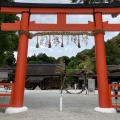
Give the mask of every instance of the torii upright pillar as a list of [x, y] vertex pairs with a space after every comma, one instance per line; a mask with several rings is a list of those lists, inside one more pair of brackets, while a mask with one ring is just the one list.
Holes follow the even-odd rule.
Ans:
[[[20, 34], [19, 38], [18, 49], [17, 63], [15, 77], [14, 89], [13, 96], [12, 100], [13, 100], [11, 104], [11, 107], [8, 107], [5, 112], [6, 113], [15, 113], [22, 112], [28, 110], [28, 108], [24, 106], [23, 107], [24, 99], [24, 89], [25, 85], [26, 73], [27, 55], [28, 49], [28, 36], [25, 34]], [[20, 28], [22, 30], [28, 31], [29, 25], [28, 27], [29, 21], [29, 13], [27, 12], [23, 12], [22, 14]]]
[[[106, 61], [106, 57], [105, 46], [104, 37], [103, 33], [99, 33], [95, 35], [95, 46], [96, 62], [97, 73], [98, 89], [99, 105], [99, 107], [97, 107], [96, 106], [95, 111], [104, 112], [112, 113], [116, 113], [116, 110], [113, 108], [111, 108], [110, 103], [110, 96], [109, 92], [108, 79], [107, 74]], [[95, 13], [94, 14], [94, 20], [95, 26], [95, 30], [103, 30], [103, 29], [102, 13], [101, 12], [97, 12]]]

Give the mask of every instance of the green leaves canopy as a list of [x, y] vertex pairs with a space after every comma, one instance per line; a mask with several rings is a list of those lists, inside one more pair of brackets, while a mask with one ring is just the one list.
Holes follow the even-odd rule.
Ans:
[[35, 53], [33, 56], [29, 57], [28, 58], [28, 64], [40, 64], [45, 63], [43, 64], [50, 63], [48, 64], [52, 63], [56, 63], [56, 59], [53, 57], [49, 57], [44, 53], [39, 53], [36, 57]]
[[[0, 65], [4, 64], [6, 59], [6, 52], [10, 51], [12, 52], [17, 50], [18, 36], [14, 30], [14, 32], [12, 31], [4, 31], [0, 30], [0, 49], [1, 47], [0, 54]], [[0, 26], [2, 22], [3, 23], [12, 23], [16, 20], [19, 20], [19, 17], [15, 15], [9, 14], [4, 14], [0, 13]], [[9, 2], [13, 2], [13, 0], [3, 0], [1, 1]]]

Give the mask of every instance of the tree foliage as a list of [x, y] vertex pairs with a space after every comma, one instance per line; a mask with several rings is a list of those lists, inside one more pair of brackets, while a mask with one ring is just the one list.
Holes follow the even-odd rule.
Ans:
[[39, 53], [36, 57], [35, 53], [33, 56], [29, 57], [28, 58], [28, 64], [45, 64], [50, 63], [48, 64], [53, 64], [57, 62], [55, 58], [53, 57], [49, 57], [44, 53]]
[[[92, 4], [105, 3], [115, 3], [120, 2], [120, 0], [69, 0], [73, 3], [82, 4]], [[111, 14], [112, 18], [117, 17], [119, 15], [117, 14], [112, 14], [112, 16]]]
[[[1, 47], [0, 54], [0, 65], [5, 64], [6, 57], [6, 53], [10, 51], [12, 52], [17, 50], [18, 36], [16, 33], [17, 32], [11, 31], [2, 31], [1, 29], [0, 34], [0, 49]], [[16, 20], [19, 20], [19, 17], [15, 15], [11, 14], [4, 14], [0, 13], [0, 26], [2, 22], [3, 23], [12, 23]], [[1, 0], [4, 1], [9, 2], [13, 2], [13, 0]]]
[[11, 67], [14, 67], [15, 65], [16, 60], [15, 59], [13, 51], [10, 51], [6, 52], [6, 57], [5, 64]]
[[114, 37], [110, 40], [109, 39], [106, 43], [106, 50], [107, 64], [110, 65], [114, 65], [112, 64], [116, 65], [120, 64], [120, 34], [118, 34], [118, 35]]
[[67, 56], [61, 56], [63, 57], [59, 57], [57, 60], [57, 62], [61, 60], [62, 58], [65, 62], [66, 67], [70, 61], [70, 58]]

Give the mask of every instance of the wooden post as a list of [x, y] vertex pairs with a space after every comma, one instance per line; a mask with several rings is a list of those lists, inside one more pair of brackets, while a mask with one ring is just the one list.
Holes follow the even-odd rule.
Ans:
[[[25, 85], [26, 73], [27, 55], [28, 49], [28, 36], [25, 34], [20, 34], [19, 38], [18, 49], [17, 63], [16, 67], [15, 80], [14, 91], [13, 95], [13, 99], [11, 107], [23, 107], [24, 97], [24, 89]], [[24, 12], [22, 13], [21, 22], [21, 30], [29, 31], [28, 30], [29, 18], [29, 14], [28, 12]]]
[[[105, 48], [104, 35], [101, 33], [99, 33], [95, 35], [95, 45], [96, 61], [97, 75], [98, 87], [99, 103], [99, 107], [102, 108], [110, 108], [110, 98], [109, 91], [108, 80], [107, 75], [106, 60], [106, 55]], [[102, 14], [101, 12], [98, 12], [94, 13], [95, 31], [96, 30], [103, 30]]]

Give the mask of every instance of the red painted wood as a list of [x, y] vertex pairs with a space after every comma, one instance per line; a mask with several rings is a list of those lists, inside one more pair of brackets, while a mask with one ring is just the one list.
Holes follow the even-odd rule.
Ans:
[[27, 8], [15, 7], [1, 7], [1, 11], [2, 13], [11, 14], [20, 14], [25, 11], [30, 12], [32, 14], [55, 14], [60, 13], [75, 14], [91, 14], [92, 16], [93, 12], [98, 12], [98, 11], [102, 13], [103, 14], [118, 14], [120, 13], [120, 9], [119, 7], [117, 8], [93, 8], [95, 9], [91, 8], [73, 8], [75, 9], [71, 8], [30, 8], [30, 11], [29, 8], [25, 7]]
[[[108, 80], [107, 75], [106, 60], [105, 45], [104, 39], [104, 35], [101, 33], [97, 33], [99, 34], [95, 35], [95, 46], [96, 62], [97, 73], [98, 89], [99, 103], [99, 107], [104, 108], [110, 108], [110, 98], [109, 91]], [[100, 12], [96, 13], [95, 14], [95, 21], [93, 22], [96, 22], [95, 30], [101, 29], [101, 30], [103, 29], [102, 14], [103, 13], [98, 13]]]
[[11, 96], [11, 94], [10, 94], [4, 93], [6, 94], [0, 94], [0, 96]]
[[120, 108], [120, 105], [114, 105], [110, 106], [113, 108]]
[[9, 104], [0, 104], [0, 107], [9, 107]]
[[[13, 107], [23, 107], [24, 97], [24, 89], [25, 85], [26, 73], [27, 55], [28, 49], [28, 36], [25, 34], [20, 34], [19, 38], [18, 47], [17, 63], [16, 68], [15, 79], [14, 88], [13, 95], [13, 99], [11, 105]], [[21, 25], [21, 30], [23, 30], [28, 31], [29, 17], [29, 13], [24, 12], [23, 14], [22, 12]]]

